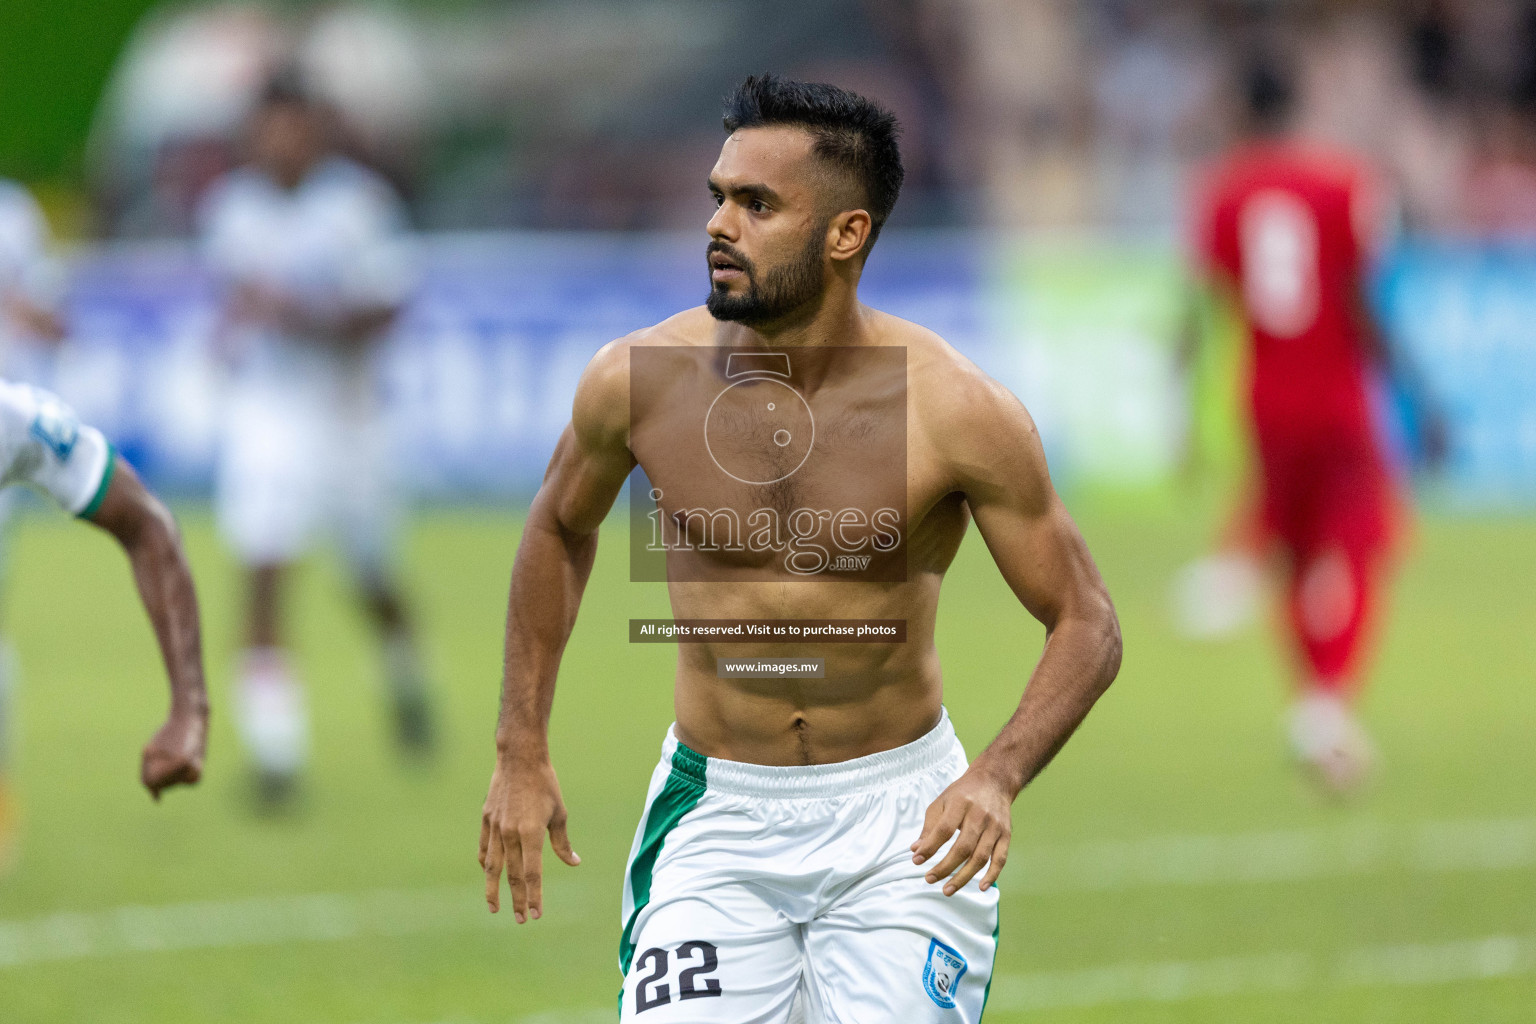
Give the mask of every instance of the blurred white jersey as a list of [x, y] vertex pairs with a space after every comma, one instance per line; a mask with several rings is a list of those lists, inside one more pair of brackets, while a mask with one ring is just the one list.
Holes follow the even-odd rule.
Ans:
[[0, 487], [24, 482], [45, 494], [71, 514], [90, 517], [100, 506], [110, 481], [114, 459], [113, 449], [98, 430], [80, 423], [74, 412], [52, 393], [26, 385], [0, 380]]
[[[0, 179], [0, 298], [18, 295], [43, 308], [51, 308], [58, 300], [61, 280], [56, 263], [49, 254], [50, 234], [47, 222], [34, 198], [22, 185]], [[0, 316], [0, 360], [6, 355], [19, 332], [8, 316]]]
[[[386, 181], [370, 171], [343, 158], [331, 158], [316, 166], [297, 188], [287, 191], [258, 170], [247, 168], [233, 173], [213, 188], [203, 211], [204, 253], [208, 264], [225, 287], [260, 286], [281, 294], [323, 317], [403, 303], [414, 288], [414, 273], [401, 205]], [[358, 369], [367, 359], [343, 354], [329, 338], [291, 335], [246, 325], [231, 339], [237, 375], [314, 378]]]
[[[376, 397], [371, 344], [346, 349], [328, 337], [295, 335], [244, 324], [227, 337], [233, 370], [215, 500], [225, 537], [247, 563], [285, 562], [302, 555], [322, 527], [336, 534], [359, 569], [372, 570], [386, 554], [393, 520], [393, 492], [389, 484], [383, 424]], [[204, 255], [215, 276], [231, 291], [245, 284], [274, 291], [300, 304], [324, 321], [358, 311], [403, 304], [414, 287], [414, 267], [400, 203], [383, 179], [350, 161], [334, 157], [317, 166], [297, 188], [287, 191], [256, 169], [237, 170], [213, 189], [204, 210]]]

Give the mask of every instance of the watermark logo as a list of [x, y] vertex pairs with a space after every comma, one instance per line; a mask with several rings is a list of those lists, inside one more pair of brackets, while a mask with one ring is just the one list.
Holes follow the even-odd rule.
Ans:
[[[760, 486], [778, 483], [798, 471], [810, 456], [815, 440], [815, 419], [808, 403], [791, 385], [791, 365], [788, 353], [727, 353], [726, 376], [731, 382], [712, 400], [704, 422], [704, 444], [714, 464], [722, 472], [741, 483]], [[710, 442], [712, 425], [716, 441]], [[779, 475], [763, 479], [775, 471]]]
[[638, 464], [630, 485], [631, 577], [638, 581], [759, 581], [809, 579], [900, 581], [906, 580], [906, 350], [898, 347], [821, 347], [780, 351], [708, 347], [640, 346], [631, 350], [631, 447]]

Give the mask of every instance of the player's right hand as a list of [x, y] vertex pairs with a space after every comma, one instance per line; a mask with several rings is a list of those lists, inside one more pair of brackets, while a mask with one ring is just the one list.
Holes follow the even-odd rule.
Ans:
[[200, 780], [206, 751], [207, 713], [203, 710], [172, 713], [143, 750], [141, 760], [141, 782], [157, 802], [160, 798], [161, 790], [177, 785], [192, 785]]
[[567, 815], [554, 769], [547, 760], [530, 764], [498, 759], [483, 811], [479, 847], [479, 862], [485, 874], [485, 898], [492, 914], [500, 910], [500, 874], [505, 870], [512, 897], [515, 921], [519, 924], [542, 915], [542, 851], [545, 831], [549, 831], [551, 848], [564, 863], [575, 867], [581, 859], [571, 848], [566, 829]]

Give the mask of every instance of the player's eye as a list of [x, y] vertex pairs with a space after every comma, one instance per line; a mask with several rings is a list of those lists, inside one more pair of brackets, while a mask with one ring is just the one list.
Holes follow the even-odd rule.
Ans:
[[767, 212], [768, 208], [761, 199], [753, 199], [749, 204], [749, 209], [755, 213], [762, 213]]
[[715, 206], [718, 208], [723, 205], [724, 198], [722, 194], [717, 192], [711, 193]]

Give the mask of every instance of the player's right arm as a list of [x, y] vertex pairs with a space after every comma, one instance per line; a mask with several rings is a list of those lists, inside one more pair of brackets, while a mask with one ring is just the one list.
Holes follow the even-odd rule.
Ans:
[[4, 481], [30, 484], [67, 511], [112, 534], [129, 558], [141, 601], [155, 631], [170, 684], [171, 708], [166, 721], [142, 752], [141, 782], [157, 800], [165, 787], [196, 783], [201, 776], [206, 742], [208, 707], [202, 664], [199, 614], [193, 582], [174, 517], [144, 486], [98, 430], [80, 423], [73, 411], [52, 394], [32, 388], [0, 382], [0, 429], [10, 456]]
[[112, 535], [127, 554], [142, 603], [153, 626], [170, 683], [171, 707], [166, 720], [141, 752], [141, 782], [157, 801], [165, 788], [195, 784], [201, 778], [206, 748], [209, 707], [203, 674], [199, 613], [194, 584], [175, 520], [169, 510], [143, 485], [131, 467], [112, 451], [100, 502], [82, 516]]
[[496, 763], [482, 816], [479, 857], [485, 876], [487, 904], [493, 913], [500, 909], [500, 876], [505, 869], [517, 923], [542, 916], [542, 848], [546, 830], [555, 853], [568, 865], [580, 863], [566, 836], [566, 812], [548, 750], [547, 731], [560, 659], [570, 635], [595, 556], [598, 530], [636, 462], [629, 448], [628, 343], [620, 341], [606, 346], [591, 360], [578, 385], [571, 422], [563, 432], [527, 518], [513, 566], [506, 626], [501, 707], [496, 733]]

